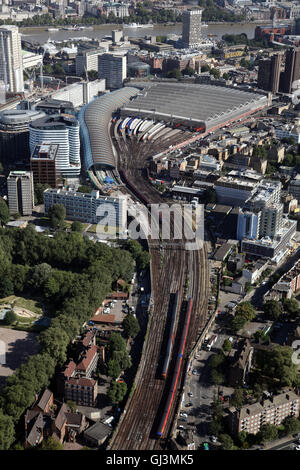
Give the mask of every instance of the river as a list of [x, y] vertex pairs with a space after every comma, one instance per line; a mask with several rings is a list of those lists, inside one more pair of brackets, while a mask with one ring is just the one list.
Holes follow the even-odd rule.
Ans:
[[[68, 31], [60, 29], [58, 32], [49, 32], [46, 27], [20, 28], [20, 32], [22, 33], [22, 38], [42, 44], [44, 44], [48, 39], [56, 41], [65, 41], [80, 37], [95, 38], [100, 39], [106, 36], [110, 36], [113, 29], [122, 29], [122, 25], [104, 24], [106, 25], [94, 25], [92, 30]], [[253, 39], [255, 29], [258, 23], [223, 23], [221, 24], [210, 24], [202, 30], [204, 36], [211, 35], [220, 39], [226, 33], [236, 34], [245, 33], [249, 39]], [[162, 25], [158, 24], [151, 28], [125, 29], [125, 34], [130, 37], [138, 38], [147, 35], [156, 35], [154, 36], [173, 34], [181, 35], [182, 27], [182, 23], [177, 23], [174, 25]]]

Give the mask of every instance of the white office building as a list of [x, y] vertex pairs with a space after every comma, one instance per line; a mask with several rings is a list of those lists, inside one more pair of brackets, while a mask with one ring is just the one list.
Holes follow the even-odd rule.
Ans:
[[76, 192], [77, 191], [58, 189], [48, 189], [44, 193], [45, 211], [46, 215], [53, 204], [62, 204], [66, 210], [66, 216], [70, 219], [78, 220], [87, 223], [106, 225], [110, 228], [118, 228], [119, 232], [123, 232], [126, 228], [127, 220], [127, 197], [125, 196], [114, 197], [108, 196], [100, 196], [98, 191], [93, 191], [89, 194]]
[[98, 75], [100, 79], [106, 79], [106, 89], [115, 89], [123, 87], [123, 83], [127, 76], [127, 59], [126, 55], [122, 54], [103, 54], [98, 56]]
[[17, 26], [9, 25], [0, 26], [0, 80], [3, 80], [6, 86], [7, 90], [13, 93], [24, 92], [23, 65], [21, 43], [21, 37]]
[[81, 51], [77, 54], [75, 59], [76, 73], [77, 76], [81, 76], [87, 72], [90, 71], [95, 70], [93, 71], [98, 71], [98, 57], [105, 52], [105, 48], [100, 48], [102, 49], [98, 49], [86, 51]]
[[35, 146], [43, 142], [57, 144], [60, 146], [56, 157], [56, 171], [63, 176], [70, 177], [75, 177], [79, 175], [81, 167], [80, 154], [80, 140], [79, 131], [80, 127], [77, 119], [70, 115], [49, 115], [44, 118], [36, 120], [29, 125], [29, 143], [31, 155], [35, 147]]

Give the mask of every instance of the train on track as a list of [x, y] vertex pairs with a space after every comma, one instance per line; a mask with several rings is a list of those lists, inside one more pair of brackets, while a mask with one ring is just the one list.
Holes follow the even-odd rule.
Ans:
[[166, 427], [168, 419], [176, 393], [178, 381], [180, 375], [183, 359], [189, 326], [191, 317], [191, 313], [193, 304], [193, 300], [191, 296], [188, 300], [184, 326], [182, 334], [175, 368], [173, 378], [168, 397], [163, 414], [162, 418], [159, 425], [157, 432], [157, 437], [162, 438], [163, 437]]
[[178, 308], [178, 302], [179, 292], [177, 291], [175, 295], [175, 296], [172, 308], [169, 335], [168, 341], [167, 348], [163, 365], [162, 372], [162, 379], [166, 379], [167, 374], [171, 357], [174, 341], [174, 336], [176, 320]]
[[129, 179], [127, 175], [125, 170], [119, 170], [119, 173], [122, 179], [125, 183], [135, 195], [139, 200], [147, 206], [151, 204], [150, 203], [149, 201], [136, 187]]

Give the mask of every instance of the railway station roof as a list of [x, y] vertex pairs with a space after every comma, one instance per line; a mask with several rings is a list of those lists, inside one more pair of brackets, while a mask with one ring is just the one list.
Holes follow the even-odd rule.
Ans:
[[133, 115], [138, 115], [141, 117], [148, 117], [159, 120], [169, 120], [189, 122], [193, 125], [204, 123], [208, 130], [216, 125], [244, 114], [245, 113], [267, 105], [267, 96], [263, 94], [246, 91], [232, 87], [219, 86], [207, 84], [191, 84], [176, 82], [138, 82], [133, 85], [140, 89], [139, 94], [129, 104], [125, 104], [122, 109], [122, 114]]

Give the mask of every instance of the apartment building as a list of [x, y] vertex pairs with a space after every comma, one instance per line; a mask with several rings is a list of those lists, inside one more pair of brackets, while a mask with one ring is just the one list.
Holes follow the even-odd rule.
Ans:
[[260, 403], [258, 402], [251, 405], [246, 405], [240, 408], [239, 410], [232, 406], [229, 410], [228, 422], [233, 434], [237, 434], [242, 431], [244, 431], [250, 434], [256, 434], [260, 431], [261, 426], [268, 423], [273, 425], [278, 426], [288, 417], [293, 417], [297, 418], [299, 415], [300, 397], [293, 392], [289, 390], [276, 396], [272, 396]]
[[93, 379], [85, 377], [79, 378], [71, 378], [65, 382], [65, 390], [64, 397], [66, 401], [68, 400], [73, 401], [79, 405], [86, 406], [95, 406], [98, 392], [98, 388], [97, 381]]

